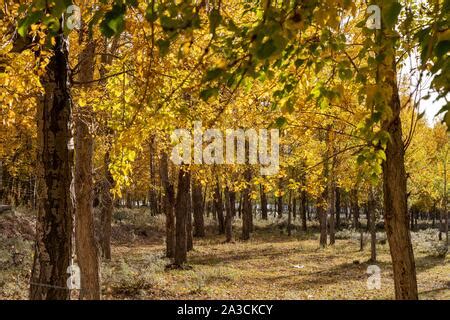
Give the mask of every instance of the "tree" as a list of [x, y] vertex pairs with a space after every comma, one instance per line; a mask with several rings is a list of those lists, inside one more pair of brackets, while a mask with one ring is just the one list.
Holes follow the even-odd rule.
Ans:
[[[175, 220], [174, 213], [175, 193], [173, 184], [169, 181], [169, 175], [168, 158], [166, 153], [162, 153], [160, 160], [160, 173], [162, 184], [164, 189], [163, 204], [164, 212], [166, 216], [166, 256], [170, 258], [174, 257], [175, 253]], [[182, 256], [179, 260], [183, 260]]]
[[189, 212], [188, 204], [190, 184], [190, 172], [180, 169], [178, 175], [178, 186], [175, 210], [176, 221], [175, 242], [174, 262], [174, 266], [178, 267], [182, 267], [187, 261], [187, 227], [186, 229], [188, 210]]
[[234, 214], [233, 216], [232, 207], [234, 206], [234, 202], [232, 202], [231, 192], [230, 191], [228, 186], [226, 186], [224, 195], [225, 197], [225, 207], [226, 211], [225, 224], [225, 228], [226, 242], [232, 242], [233, 233], [232, 232], [232, 225]]
[[260, 192], [261, 210], [261, 215], [262, 219], [267, 220], [268, 218], [267, 198], [267, 196], [264, 190], [264, 189], [263, 185], [260, 185]]
[[203, 197], [202, 190], [202, 186], [197, 180], [193, 179], [192, 182], [192, 200], [194, 219], [194, 237], [205, 237], [204, 214]]
[[218, 223], [218, 230], [219, 234], [224, 234], [225, 232], [225, 222], [223, 214], [224, 209], [223, 204], [222, 193], [219, 182], [217, 179], [214, 194], [214, 205], [215, 213]]
[[371, 262], [375, 262], [377, 261], [376, 254], [376, 240], [377, 242], [376, 235], [376, 214], [375, 209], [376, 211], [376, 205], [374, 195], [374, 191], [372, 186], [369, 187], [368, 200], [368, 212], [370, 216], [370, 226], [369, 226], [371, 238], [371, 256], [370, 260]]
[[[414, 257], [408, 225], [408, 218], [406, 182], [406, 174], [404, 158], [404, 146], [402, 138], [402, 132], [400, 115], [401, 107], [397, 78], [397, 69], [395, 40], [391, 37], [395, 22], [390, 25], [385, 20], [376, 37], [381, 45], [377, 48], [377, 54], [382, 62], [378, 64], [377, 77], [377, 85], [391, 92], [386, 102], [391, 111], [391, 116], [385, 118], [382, 124], [382, 129], [389, 133], [390, 138], [386, 146], [386, 159], [383, 163], [383, 179], [384, 211], [387, 236], [390, 248], [394, 273], [395, 290], [397, 299], [418, 299], [417, 283]], [[396, 3], [389, 5], [385, 0], [380, 7], [386, 10], [393, 11], [398, 9]]]
[[70, 142], [72, 138], [71, 127], [72, 106], [71, 99], [71, 90], [69, 84], [69, 54], [66, 37], [61, 28], [54, 37], [55, 42], [51, 50], [52, 55], [44, 73], [41, 77], [41, 81], [44, 91], [38, 105], [38, 144], [37, 167], [38, 216], [36, 228], [36, 242], [30, 288], [30, 299], [37, 300], [68, 300], [70, 291], [60, 288], [66, 288], [67, 272], [72, 256], [72, 237], [74, 206], [72, 189], [73, 147]]
[[251, 168], [246, 168], [244, 173], [245, 185], [244, 189], [242, 191], [242, 233], [241, 240], [250, 240], [250, 234], [252, 230], [252, 208], [250, 190], [250, 186], [249, 184], [251, 180]]
[[[93, 138], [91, 132], [93, 108], [81, 105], [76, 116], [75, 127], [75, 178], [74, 178], [76, 202], [75, 211], [75, 232], [77, 259], [81, 273], [81, 284], [80, 299], [95, 300], [100, 299], [99, 259], [95, 240], [94, 229], [93, 202], [94, 193], [92, 171], [93, 173]], [[93, 80], [94, 72], [95, 44], [94, 39], [89, 39], [79, 57], [80, 71], [79, 81], [83, 83], [88, 83]]]

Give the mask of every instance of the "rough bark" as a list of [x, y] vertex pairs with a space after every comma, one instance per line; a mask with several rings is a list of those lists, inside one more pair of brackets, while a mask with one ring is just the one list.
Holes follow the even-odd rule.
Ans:
[[[77, 258], [77, 262], [80, 268], [80, 299], [95, 300], [100, 299], [100, 287], [99, 264], [98, 252], [95, 239], [93, 208], [94, 189], [93, 180], [93, 138], [89, 128], [92, 121], [92, 108], [88, 106], [84, 107], [80, 107], [75, 122], [75, 190], [76, 199], [75, 220], [75, 234]], [[94, 74], [95, 43], [89, 40], [79, 57], [80, 82], [85, 83], [92, 81]]]
[[189, 196], [190, 178], [190, 173], [180, 168], [178, 176], [178, 186], [176, 202], [175, 208], [176, 224], [175, 248], [174, 259], [174, 265], [180, 267], [187, 262], [187, 221]]
[[[391, 254], [393, 267], [395, 290], [395, 295], [397, 299], [418, 299], [416, 273], [414, 257], [408, 224], [406, 174], [404, 160], [404, 146], [402, 138], [402, 132], [400, 115], [401, 107], [397, 82], [397, 77], [395, 57], [392, 58], [392, 64], [385, 66], [387, 75], [383, 82], [391, 89], [391, 95], [389, 103], [392, 113], [392, 117], [382, 122], [382, 129], [388, 132], [390, 136], [386, 149], [386, 161], [383, 162], [383, 180], [384, 210], [385, 226]], [[395, 50], [391, 41], [385, 50], [392, 53], [394, 55]]]
[[160, 160], [160, 175], [162, 183], [164, 189], [163, 204], [164, 212], [166, 216], [166, 256], [173, 259], [175, 251], [175, 223], [174, 210], [175, 194], [174, 187], [169, 178], [169, 174], [168, 157], [166, 153], [162, 153]]
[[[104, 158], [104, 172], [101, 193], [100, 228], [100, 243], [101, 255], [104, 260], [111, 260], [111, 232], [112, 216], [114, 208], [114, 199], [111, 191], [114, 186], [114, 180], [109, 167], [111, 161], [110, 158], [111, 143], [109, 140], [108, 143]], [[103, 40], [103, 51], [106, 53], [110, 52], [111, 54], [101, 54], [100, 77], [104, 79], [107, 72], [107, 65], [112, 64], [114, 54], [117, 49], [118, 43], [118, 37], [114, 38], [110, 47], [106, 36]], [[112, 135], [112, 130], [108, 126], [108, 120], [106, 120], [104, 126], [109, 137]], [[100, 82], [101, 86], [106, 86], [106, 80], [102, 80]]]
[[31, 278], [30, 293], [30, 300], [68, 300], [71, 292], [67, 289], [67, 269], [70, 265], [72, 252], [73, 214], [73, 194], [72, 181], [73, 159], [73, 146], [71, 146], [71, 127], [72, 107], [69, 80], [68, 42], [61, 31], [55, 38], [55, 43], [52, 49], [53, 54], [41, 79], [44, 92], [39, 101], [37, 114], [38, 134], [37, 169], [38, 214], [36, 226], [36, 240]]

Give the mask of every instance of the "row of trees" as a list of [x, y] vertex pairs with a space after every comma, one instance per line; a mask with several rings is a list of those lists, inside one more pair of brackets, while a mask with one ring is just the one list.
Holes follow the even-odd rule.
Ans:
[[[100, 298], [98, 256], [94, 240], [93, 207], [95, 197], [101, 205], [101, 255], [110, 259], [111, 218], [114, 199], [148, 199], [153, 211], [160, 206], [167, 220], [167, 254], [174, 257], [174, 266], [181, 266], [191, 245], [189, 229], [192, 205], [195, 226], [200, 223], [206, 194], [211, 194], [220, 229], [231, 240], [231, 222], [237, 196], [242, 208], [242, 240], [249, 239], [252, 228], [252, 203], [260, 196], [263, 209], [267, 201], [265, 193], [274, 193], [281, 211], [283, 198], [298, 199], [303, 217], [308, 200], [316, 205], [321, 227], [320, 245], [327, 245], [327, 224], [331, 234], [340, 215], [335, 215], [339, 194], [349, 198], [356, 214], [358, 201], [366, 202], [370, 217], [375, 213], [375, 198], [382, 198], [385, 226], [392, 258], [397, 299], [418, 299], [415, 266], [409, 230], [408, 200], [421, 213], [440, 206], [447, 220], [447, 136], [444, 125], [428, 128], [418, 108], [422, 83], [397, 77], [407, 58], [414, 59], [420, 49], [420, 81], [428, 72], [437, 74], [432, 85], [444, 98], [448, 91], [443, 72], [448, 66], [448, 1], [430, 1], [429, 5], [413, 2], [373, 1], [381, 9], [380, 30], [366, 27], [366, 5], [358, 1], [265, 1], [253, 4], [242, 1], [149, 1], [77, 1], [81, 11], [80, 30], [71, 33], [67, 23], [67, 7], [73, 3], [66, 1], [3, 1], [1, 31], [4, 45], [0, 49], [0, 96], [2, 114], [0, 158], [7, 174], [13, 181], [6, 190], [6, 198], [33, 201], [38, 211], [36, 247], [30, 297], [34, 299], [67, 299], [66, 270], [75, 252], [81, 269], [81, 298]], [[170, 133], [176, 128], [191, 128], [200, 119], [205, 128], [277, 128], [281, 129], [282, 147], [280, 170], [276, 176], [259, 177], [257, 168], [250, 166], [198, 166], [173, 167], [168, 160], [171, 148]], [[26, 200], [16, 193], [24, 189], [33, 196]]]

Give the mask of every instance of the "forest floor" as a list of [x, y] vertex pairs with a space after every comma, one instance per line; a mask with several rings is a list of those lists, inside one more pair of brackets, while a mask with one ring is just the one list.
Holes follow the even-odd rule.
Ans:
[[[335, 246], [319, 250], [317, 234], [314, 230], [304, 233], [296, 225], [292, 236], [287, 235], [282, 221], [256, 221], [251, 241], [243, 242], [239, 240], [239, 220], [235, 222], [235, 243], [223, 243], [224, 236], [216, 235], [213, 221], [208, 221], [207, 238], [194, 240], [194, 250], [188, 254], [188, 268], [184, 270], [166, 270], [169, 260], [164, 257], [164, 217], [148, 218], [144, 210], [122, 210], [115, 213], [113, 233], [112, 261], [102, 263], [102, 295], [104, 299], [388, 299], [394, 298], [392, 271], [388, 245], [382, 239], [377, 246], [378, 261], [374, 263], [367, 262], [370, 255], [370, 245], [368, 240], [363, 251], [359, 250], [358, 234], [347, 231], [339, 231]], [[22, 235], [29, 229], [22, 230], [27, 223], [32, 223], [28, 216], [16, 213], [14, 225], [5, 223], [13, 218], [0, 217], [0, 235], [7, 235], [0, 244], [0, 299], [26, 299], [32, 255], [30, 237]], [[448, 255], [444, 258], [436, 252], [437, 234], [435, 229], [413, 233], [419, 291], [420, 299], [450, 299], [450, 267]], [[376, 264], [381, 270], [381, 289], [369, 290], [367, 286], [367, 267]], [[7, 229], [15, 226], [22, 229], [17, 231]]]

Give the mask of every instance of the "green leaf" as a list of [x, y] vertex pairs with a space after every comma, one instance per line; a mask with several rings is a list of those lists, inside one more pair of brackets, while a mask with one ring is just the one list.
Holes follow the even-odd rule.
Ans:
[[146, 10], [145, 16], [146, 20], [150, 22], [154, 22], [156, 21], [158, 17], [156, 12], [154, 10], [151, 3], [150, 2]]
[[391, 28], [397, 23], [398, 17], [402, 9], [402, 5], [398, 2], [397, 1], [393, 1], [386, 9], [383, 9], [383, 20], [387, 27]]
[[208, 70], [204, 78], [204, 81], [212, 81], [218, 78], [224, 73], [224, 69], [220, 68], [214, 68], [209, 70]]
[[357, 159], [357, 163], [358, 165], [362, 165], [365, 161], [366, 159], [364, 155], [360, 154], [361, 155], [358, 155]]
[[56, 18], [52, 16], [48, 16], [43, 19], [43, 22], [53, 34], [58, 32], [60, 28], [60, 24], [59, 19]]
[[101, 33], [107, 37], [111, 37], [115, 35], [119, 34], [124, 30], [125, 24], [125, 17], [126, 5], [114, 5], [111, 11], [107, 12], [103, 20], [100, 25]]
[[135, 8], [139, 7], [138, 6], [138, 1], [136, 0], [126, 0], [126, 4]]
[[284, 117], [280, 117], [276, 120], [275, 125], [277, 128], [281, 128], [287, 124], [287, 119]]
[[436, 56], [441, 57], [445, 55], [449, 52], [450, 52], [450, 41], [446, 40], [444, 41], [440, 41], [437, 45], [435, 49], [435, 52]]
[[295, 61], [295, 65], [297, 68], [301, 66], [306, 61], [303, 59], [298, 59]]
[[37, 11], [39, 12], [35, 12], [31, 13], [19, 23], [18, 32], [21, 37], [26, 37], [28, 33], [28, 28], [33, 24], [37, 23], [43, 15], [43, 11]]
[[166, 39], [158, 39], [156, 45], [157, 43], [158, 49], [159, 47], [159, 52], [161, 56], [165, 56], [169, 51], [170, 45], [171, 44], [170, 40]]
[[341, 80], [348, 80], [352, 78], [353, 74], [352, 70], [348, 68], [340, 68], [339, 71], [339, 76]]
[[272, 56], [277, 50], [277, 48], [273, 40], [271, 39], [269, 39], [269, 40], [262, 44], [260, 46], [257, 51], [257, 57], [260, 59], [266, 59]]
[[220, 11], [217, 9], [213, 9], [209, 15], [210, 31], [211, 34], [215, 34], [215, 31], [222, 21], [222, 16], [220, 15]]

